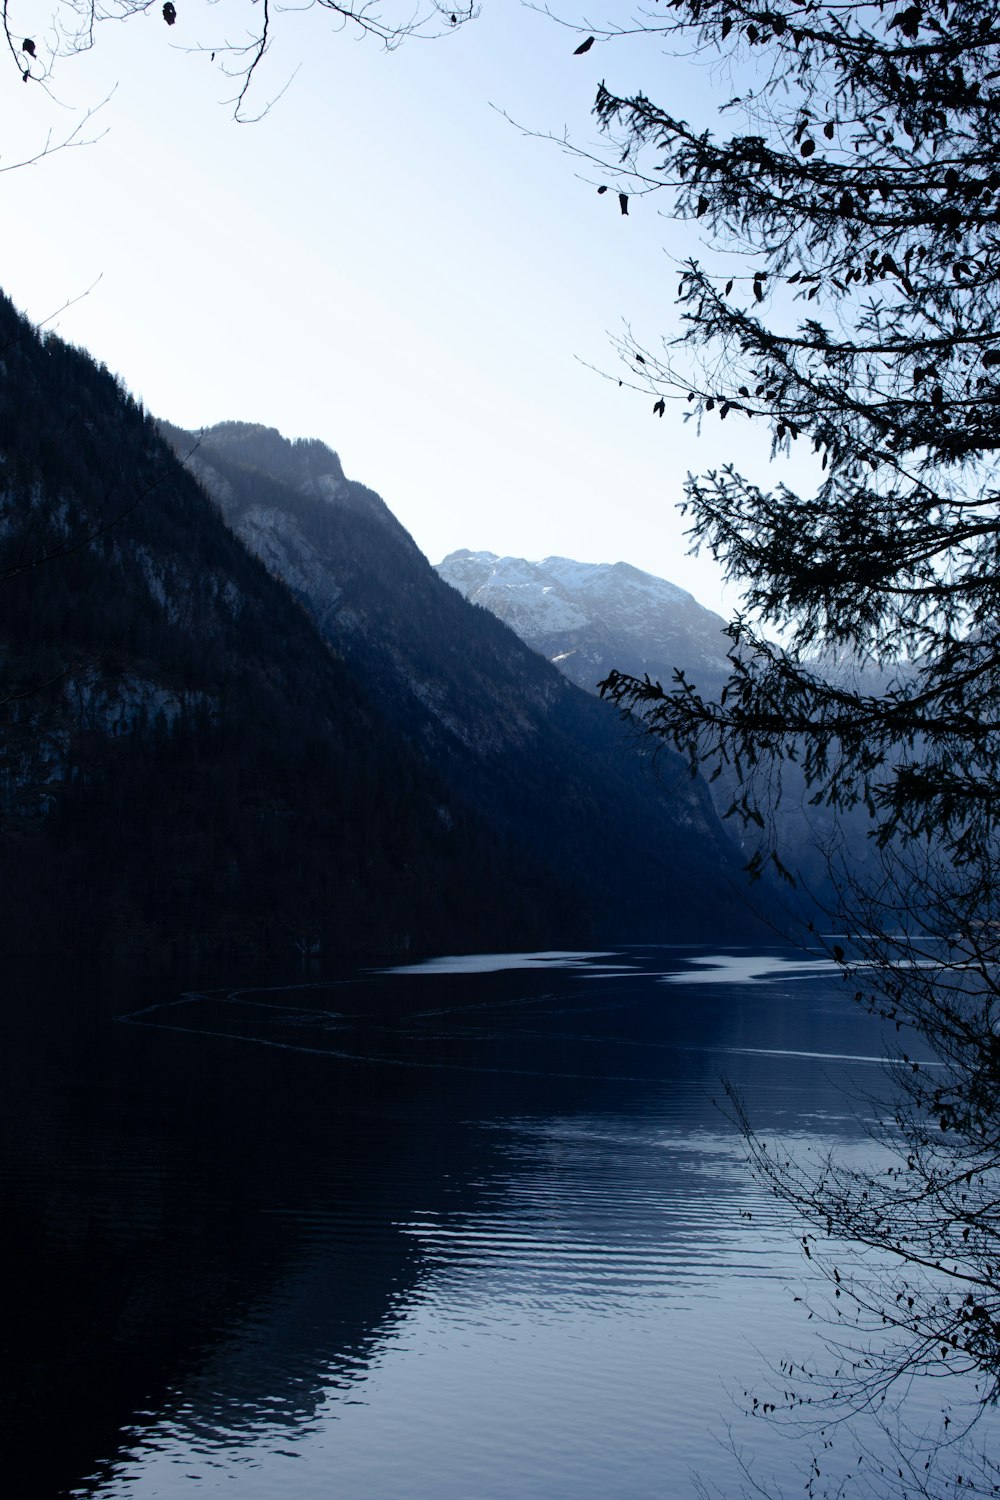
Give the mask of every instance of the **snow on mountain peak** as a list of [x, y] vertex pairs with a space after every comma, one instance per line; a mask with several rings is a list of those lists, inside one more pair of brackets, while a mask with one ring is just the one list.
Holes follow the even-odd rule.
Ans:
[[659, 606], [699, 608], [692, 595], [675, 585], [624, 562], [592, 564], [556, 555], [536, 561], [484, 551], [459, 550], [448, 555], [438, 566], [438, 572], [470, 599], [484, 604], [505, 619], [511, 607], [531, 615], [548, 630], [567, 628], [570, 614], [577, 624], [605, 611], [613, 604], [619, 611], [630, 604], [645, 611]]
[[624, 562], [593, 564], [555, 555], [534, 561], [482, 551], [463, 550], [451, 553], [438, 566], [437, 572], [470, 600], [489, 609], [572, 678], [591, 688], [610, 667], [667, 678], [677, 666], [715, 675], [727, 670], [723, 619], [698, 604], [691, 594], [675, 585]]

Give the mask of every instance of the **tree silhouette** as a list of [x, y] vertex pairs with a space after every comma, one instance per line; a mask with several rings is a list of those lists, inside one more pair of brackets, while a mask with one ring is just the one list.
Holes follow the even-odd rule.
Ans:
[[[627, 384], [650, 393], [658, 419], [677, 405], [695, 421], [764, 424], [775, 456], [803, 448], [810, 456], [808, 486], [759, 484], [727, 463], [685, 483], [693, 543], [706, 546], [744, 590], [745, 612], [730, 625], [732, 675], [721, 694], [707, 695], [678, 672], [670, 685], [612, 672], [602, 689], [658, 743], [684, 751], [692, 766], [738, 777], [733, 813], [765, 830], [787, 769], [805, 777], [814, 806], [867, 809], [882, 875], [864, 883], [835, 855], [840, 929], [853, 935], [830, 948], [860, 1000], [888, 1020], [914, 1058], [931, 1047], [933, 1066], [907, 1062], [895, 1110], [875, 1134], [892, 1152], [892, 1171], [850, 1170], [835, 1161], [799, 1164], [747, 1134], [758, 1170], [808, 1217], [813, 1232], [865, 1248], [854, 1275], [828, 1259], [840, 1320], [854, 1306], [854, 1351], [835, 1383], [839, 1399], [879, 1407], [913, 1374], [964, 1371], [973, 1382], [972, 1414], [989, 1409], [1000, 1391], [1000, 1011], [997, 837], [1000, 805], [1000, 385], [1000, 24], [983, 0], [903, 5], [676, 0], [613, 30], [580, 26], [596, 48], [636, 32], [681, 51], [724, 59], [743, 91], [723, 107], [730, 135], [695, 127], [642, 93], [622, 95], [601, 84], [594, 109], [609, 142], [598, 190], [669, 201], [668, 213], [698, 225], [703, 249], [678, 267], [679, 328], [654, 351], [628, 336], [619, 343]], [[865, 1470], [866, 1493], [995, 1493], [1000, 1475], [987, 1447], [946, 1434], [925, 1471], [903, 1426], [897, 1429], [900, 1460], [891, 1475]], [[753, 858], [788, 875], [772, 836]], [[884, 692], [866, 691], [861, 667], [875, 665], [889, 680]]]
[[[159, 12], [166, 26], [177, 29], [170, 39], [183, 50], [207, 52], [232, 82], [235, 91], [230, 101], [236, 118], [246, 118], [244, 113], [252, 83], [270, 45], [283, 8], [267, 0], [242, 6], [248, 26], [238, 40], [201, 34], [202, 17], [197, 17], [198, 32], [185, 31], [186, 7], [154, 0], [114, 0], [98, 6], [97, 0], [58, 0], [43, 32], [33, 31], [38, 16], [26, 0], [10, 0], [4, 4], [2, 22], [5, 47], [22, 81], [50, 87], [59, 65], [96, 45], [100, 27], [111, 22], [123, 22], [141, 14]], [[440, 0], [418, 0], [408, 5], [396, 0], [309, 0], [305, 7], [327, 12], [335, 27], [371, 37], [389, 51], [409, 40], [436, 38], [456, 29], [476, 14], [476, 4], [447, 4]], [[258, 114], [268, 112], [265, 104]]]

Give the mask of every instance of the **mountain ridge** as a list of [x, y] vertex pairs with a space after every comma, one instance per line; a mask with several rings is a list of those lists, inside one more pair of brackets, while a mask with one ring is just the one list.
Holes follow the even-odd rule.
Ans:
[[345, 474], [337, 454], [316, 439], [291, 443], [263, 424], [229, 423], [195, 437], [155, 421], [118, 378], [51, 333], [40, 333], [0, 295], [0, 872], [7, 895], [0, 909], [0, 940], [11, 955], [57, 951], [152, 966], [251, 963], [312, 955], [344, 956], [735, 936], [756, 927], [740, 898], [740, 861], [703, 788], [677, 763], [665, 781], [648, 778], [613, 710], [577, 689], [487, 612], [474, 608], [438, 576], [379, 496]]
[[43, 336], [0, 298], [0, 844], [5, 900], [0, 909], [0, 938], [8, 953], [74, 953], [150, 965], [255, 961], [313, 952], [353, 954], [544, 940], [563, 917], [571, 893], [528, 885], [513, 849], [470, 806], [449, 800], [448, 790], [385, 720], [365, 686], [327, 646], [299, 601], [228, 528], [217, 507], [164, 443], [150, 416], [105, 369], [52, 335]]
[[[686, 916], [706, 929], [752, 923], [719, 876], [740, 884], [739, 853], [719, 823], [706, 788], [677, 760], [659, 782], [647, 775], [614, 710], [580, 691], [489, 613], [472, 607], [438, 575], [377, 495], [349, 479], [344, 492], [318, 492], [299, 445], [255, 424], [230, 423], [200, 433], [193, 464], [234, 531], [291, 586], [330, 646], [366, 684], [383, 711], [453, 789], [511, 834], [534, 865], [576, 870], [591, 890], [588, 904], [594, 931], [645, 938], [679, 931]], [[163, 426], [179, 453], [192, 445], [194, 436]], [[274, 461], [260, 457], [269, 444]], [[240, 454], [241, 429], [249, 441]]]
[[459, 548], [437, 564], [437, 572], [470, 601], [490, 610], [578, 685], [592, 692], [612, 668], [669, 683], [675, 668], [682, 664], [709, 692], [721, 685], [729, 671], [726, 623], [679, 586], [625, 562], [589, 564], [557, 555], [536, 561]]

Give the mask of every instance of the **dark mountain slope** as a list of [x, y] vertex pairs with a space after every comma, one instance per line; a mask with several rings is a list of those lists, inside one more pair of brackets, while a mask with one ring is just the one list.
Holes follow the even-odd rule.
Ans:
[[332, 646], [435, 773], [517, 843], [526, 867], [546, 867], [554, 880], [570, 876], [579, 887], [575, 916], [594, 940], [662, 939], [736, 933], [752, 921], [727, 882], [741, 883], [739, 856], [721, 828], [703, 784], [691, 780], [678, 762], [663, 762], [659, 780], [646, 774], [613, 710], [574, 687], [487, 611], [470, 605], [438, 576], [376, 494], [345, 478], [337, 456], [318, 442], [289, 442], [271, 429], [231, 422], [207, 431], [198, 439], [174, 429], [164, 429], [180, 453], [194, 452], [189, 465], [212, 493], [233, 529], [294, 590]]
[[128, 952], [142, 959], [286, 955], [321, 940], [324, 951], [350, 952], [552, 940], [573, 900], [571, 890], [529, 881], [505, 842], [463, 803], [446, 803], [446, 788], [385, 720], [356, 676], [326, 648], [306, 611], [234, 535], [140, 408], [105, 370], [54, 337], [41, 336], [0, 298], [0, 881], [0, 940], [7, 951]]

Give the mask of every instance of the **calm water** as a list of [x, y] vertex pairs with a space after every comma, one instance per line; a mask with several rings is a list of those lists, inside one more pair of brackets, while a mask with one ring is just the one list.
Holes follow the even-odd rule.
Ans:
[[323, 1496], [325, 1500], [649, 1500], [694, 1494], [692, 1472], [735, 1495], [739, 1478], [725, 1436], [792, 1488], [800, 1445], [742, 1412], [743, 1389], [760, 1386], [766, 1363], [810, 1351], [813, 1329], [794, 1300], [809, 1272], [787, 1215], [746, 1175], [739, 1139], [717, 1103], [723, 1073], [743, 1091], [757, 1125], [796, 1142], [864, 1152], [862, 1126], [844, 1087], [881, 1088], [879, 1036], [826, 966], [787, 953], [656, 948], [601, 955], [444, 962], [401, 972], [365, 972], [323, 985], [113, 994], [22, 983], [4, 1004], [0, 1201], [6, 1254], [3, 1470], [23, 1497]]

